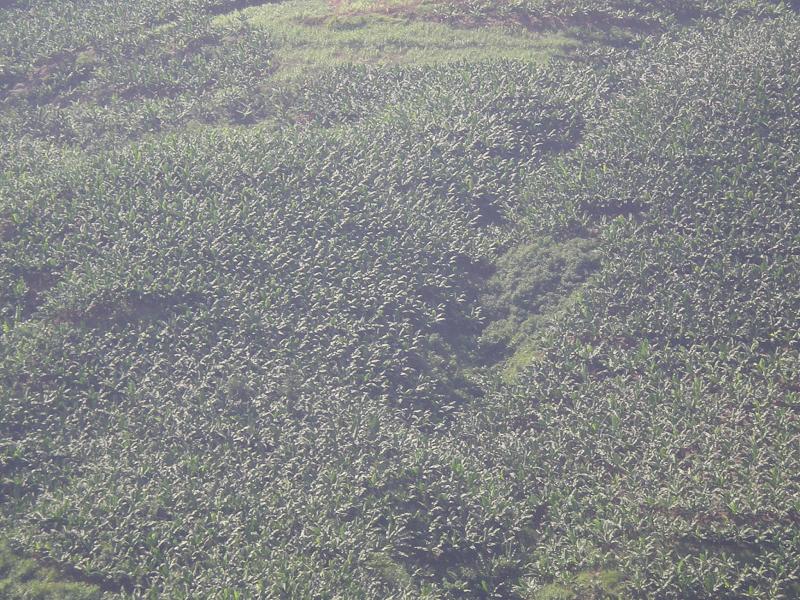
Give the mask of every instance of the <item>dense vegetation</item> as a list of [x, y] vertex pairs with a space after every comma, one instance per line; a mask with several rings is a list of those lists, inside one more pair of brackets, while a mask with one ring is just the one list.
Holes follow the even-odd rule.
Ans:
[[626, 27], [650, 29], [663, 29], [685, 21], [703, 18], [728, 18], [746, 15], [771, 16], [784, 12], [787, 3], [777, 0], [770, 1], [732, 0], [525, 0], [445, 0], [431, 3], [432, 10], [445, 17], [456, 19], [495, 19], [516, 21], [531, 26], [553, 26], [566, 23], [593, 27], [614, 25]]
[[[259, 18], [295, 1], [264, 8], [237, 1], [203, 0], [62, 2], [18, 0], [0, 9], [0, 197], [0, 595], [12, 598], [791, 598], [800, 595], [800, 21], [786, 2], [660, 2], [384, 3], [395, 19], [435, 19], [475, 25], [635, 27], [637, 45], [577, 42], [549, 62], [491, 56], [423, 64], [327, 64], [292, 71], [282, 38]], [[370, 29], [376, 5], [361, 2], [298, 15], [295, 26], [312, 30]]]

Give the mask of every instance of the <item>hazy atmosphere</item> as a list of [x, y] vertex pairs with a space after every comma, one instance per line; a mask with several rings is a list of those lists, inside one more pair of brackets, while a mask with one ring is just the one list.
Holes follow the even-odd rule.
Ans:
[[0, 599], [19, 600], [453, 600], [800, 599], [800, 1], [760, 0], [0, 0]]

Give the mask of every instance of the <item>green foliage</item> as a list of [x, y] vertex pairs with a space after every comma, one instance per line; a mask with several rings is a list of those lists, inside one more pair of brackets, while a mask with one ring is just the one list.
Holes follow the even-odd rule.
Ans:
[[[615, 101], [575, 150], [543, 167], [531, 178], [527, 206], [529, 231], [562, 235], [600, 230], [601, 268], [576, 304], [540, 337], [535, 359], [513, 385], [477, 406], [469, 418], [485, 422], [464, 432], [482, 452], [497, 455], [497, 469], [514, 469], [523, 489], [537, 489], [548, 511], [532, 560], [528, 588], [533, 593], [572, 589], [568, 582], [552, 580], [553, 573], [577, 573], [605, 564], [624, 574], [623, 595], [637, 597], [772, 597], [790, 593], [797, 581], [795, 508], [800, 490], [796, 479], [797, 409], [799, 283], [797, 279], [798, 196], [798, 25], [794, 17], [778, 23], [718, 26], [660, 42], [638, 60], [641, 87]], [[535, 469], [521, 469], [519, 456], [526, 456]]]
[[[120, 3], [95, 1], [60, 3], [57, 12], [48, 1], [35, 2], [26, 10], [4, 10], [0, 15], [0, 53], [15, 64], [12, 72], [3, 67], [0, 84], [3, 109], [0, 113], [0, 129], [14, 141], [33, 138], [64, 144], [95, 147], [183, 126], [190, 122], [244, 122], [252, 119], [250, 103], [274, 68], [272, 45], [264, 34], [240, 24], [223, 28], [211, 24], [211, 15], [204, 11], [199, 0], [175, 0], [168, 2], [137, 1], [124, 11]], [[14, 152], [14, 144], [3, 151]]]
[[267, 33], [276, 47], [276, 58], [280, 65], [279, 79], [293, 79], [300, 75], [349, 64], [373, 65], [390, 64], [433, 65], [462, 60], [512, 59], [545, 62], [550, 56], [562, 54], [578, 44], [574, 38], [555, 32], [544, 34], [498, 26], [466, 29], [443, 22], [417, 2], [414, 11], [406, 14], [401, 6], [388, 10], [374, 9], [369, 2], [347, 3], [322, 0], [294, 0], [280, 3], [262, 3], [256, 7], [218, 17], [215, 22], [222, 24], [243, 22]]
[[[526, 170], [580, 134], [583, 110], [605, 86], [587, 67], [544, 70], [526, 63], [507, 62], [442, 66], [420, 78], [418, 69], [341, 69], [342, 85], [376, 98], [369, 114], [351, 114], [352, 98], [335, 103], [315, 121], [292, 122], [266, 136], [262, 130], [193, 131], [36, 163], [29, 154], [9, 157], [6, 183], [7, 226], [2, 243], [2, 436], [36, 468], [14, 470], [16, 533], [27, 547], [43, 548], [57, 561], [84, 565], [124, 592], [144, 588], [169, 596], [223, 589], [297, 597], [346, 592], [353, 598], [442, 591], [508, 590], [518, 562], [505, 551], [526, 518], [524, 506], [514, 506], [506, 490], [481, 487], [496, 476], [454, 459], [451, 443], [438, 438], [458, 406], [476, 397], [478, 388], [465, 370], [467, 349], [483, 328], [477, 301], [507, 201], [520, 192]], [[333, 78], [312, 79], [310, 90], [325, 98]]]
[[0, 549], [0, 597], [10, 600], [99, 600], [101, 593], [100, 589], [95, 586], [89, 584], [66, 581], [64, 577], [51, 568], [44, 568], [40, 566], [33, 560], [20, 558], [11, 551], [6, 544], [1, 544]]
[[433, 3], [434, 11], [444, 18], [473, 21], [493, 20], [519, 22], [529, 27], [551, 27], [568, 23], [592, 27], [620, 26], [637, 29], [650, 30], [667, 28], [676, 24], [703, 18], [727, 18], [747, 16], [774, 16], [786, 13], [785, 3], [778, 0], [738, 0], [734, 1], [712, 0], [539, 0], [469, 0], [457, 2], [447, 0]]
[[619, 572], [607, 570], [587, 571], [570, 578], [568, 582], [561, 584], [549, 584], [530, 597], [539, 600], [616, 600], [624, 597], [621, 592], [620, 585], [622, 578]]
[[[798, 587], [800, 311], [800, 183], [800, 23], [797, 16], [710, 22], [652, 39], [638, 52], [579, 56], [576, 63], [486, 59], [407, 66], [332, 64], [281, 79], [272, 76], [286, 43], [246, 16], [279, 12], [281, 5], [213, 19], [249, 3], [202, 0], [65, 2], [19, 1], [0, 15], [0, 128], [9, 141], [0, 154], [0, 522], [20, 554], [0, 551], [0, 595], [26, 597], [310, 598], [789, 598]], [[593, 3], [611, 21], [634, 19], [660, 30], [684, 16], [673, 2]], [[589, 6], [529, 2], [508, 15], [494, 2], [493, 19], [546, 10], [567, 22], [580, 22]], [[298, 24], [343, 37], [370, 27], [372, 16]], [[683, 4], [693, 16], [733, 15], [739, 9], [712, 2]], [[769, 3], [748, 3], [763, 16], [787, 12]], [[461, 8], [487, 16], [488, 4], [464, 3]]]
[[[580, 286], [598, 267], [597, 242], [590, 239], [574, 238], [558, 243], [543, 236], [535, 242], [516, 246], [496, 261], [497, 271], [488, 282], [483, 303], [489, 324], [483, 332], [482, 343], [492, 349], [501, 348], [513, 349], [524, 345], [566, 305], [572, 302], [570, 298]], [[524, 349], [522, 354], [528, 354], [530, 350]]]

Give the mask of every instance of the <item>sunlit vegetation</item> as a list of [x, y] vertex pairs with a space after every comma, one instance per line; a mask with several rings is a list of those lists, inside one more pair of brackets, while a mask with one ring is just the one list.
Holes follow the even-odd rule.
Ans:
[[533, 29], [556, 28], [566, 25], [580, 25], [588, 28], [618, 26], [648, 30], [657, 30], [704, 18], [728, 19], [746, 16], [774, 16], [787, 13], [793, 3], [782, 0], [728, 0], [679, 0], [675, 1], [653, 0], [342, 0], [332, 3], [346, 13], [370, 12], [394, 14], [408, 14], [429, 18], [436, 18], [464, 23], [496, 23], [522, 26]]
[[51, 567], [42, 566], [41, 562], [29, 558], [23, 559], [4, 544], [0, 548], [0, 597], [7, 598], [23, 598], [31, 600], [98, 600], [101, 596], [101, 589], [87, 581], [77, 581], [74, 573], [72, 577]]
[[[530, 180], [520, 227], [535, 239], [543, 233], [566, 237], [600, 231], [601, 268], [578, 301], [540, 339], [517, 383], [476, 404], [468, 431], [487, 440], [473, 443], [485, 462], [489, 452], [497, 457], [496, 469], [513, 469], [517, 483], [548, 507], [529, 566], [532, 591], [571, 584], [573, 574], [600, 568], [617, 570], [625, 595], [681, 597], [792, 597], [797, 591], [798, 476], [798, 302], [799, 163], [797, 158], [800, 105], [797, 21], [714, 28], [662, 42], [638, 61], [640, 89], [614, 102], [575, 150], [543, 166]], [[520, 469], [521, 455], [533, 466]]]
[[276, 55], [282, 66], [278, 78], [286, 78], [305, 72], [343, 64], [397, 64], [432, 65], [459, 60], [521, 59], [544, 63], [550, 56], [568, 53], [579, 43], [575, 36], [555, 31], [544, 34], [519, 28], [508, 28], [498, 24], [476, 28], [464, 28], [442, 19], [416, 5], [413, 11], [383, 10], [369, 3], [355, 4], [336, 3], [323, 0], [298, 0], [291, 3], [268, 3], [220, 16], [214, 21], [220, 24], [243, 23], [267, 33], [277, 46]]
[[546, 2], [243, 2], [234, 0], [86, 1], [16, 0], [0, 10], [0, 229], [0, 598], [365, 598], [384, 599], [793, 598], [800, 593], [800, 21], [788, 3], [768, 2]]

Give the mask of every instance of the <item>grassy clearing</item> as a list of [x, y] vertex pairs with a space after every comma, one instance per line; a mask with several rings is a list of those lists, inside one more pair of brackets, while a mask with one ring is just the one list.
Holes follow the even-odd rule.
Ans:
[[537, 592], [523, 597], [533, 600], [620, 600], [625, 597], [620, 585], [622, 577], [619, 572], [611, 570], [601, 570], [597, 571], [586, 571], [567, 578], [561, 583], [549, 584]]
[[342, 10], [322, 0], [301, 0], [252, 7], [217, 17], [215, 21], [218, 25], [228, 25], [240, 21], [268, 32], [277, 47], [276, 57], [280, 67], [277, 77], [291, 77], [307, 71], [351, 63], [362, 64], [404, 64], [429, 65], [461, 60], [490, 59], [521, 59], [543, 63], [552, 56], [567, 53], [577, 45], [576, 40], [565, 35], [534, 33], [521, 28], [490, 26], [484, 28], [466, 29], [402, 13], [349, 10]]
[[13, 552], [5, 542], [0, 542], [0, 598], [12, 600], [98, 600], [101, 596], [101, 591], [97, 586], [65, 580], [63, 576], [54, 569], [42, 566], [33, 560], [22, 558]]

